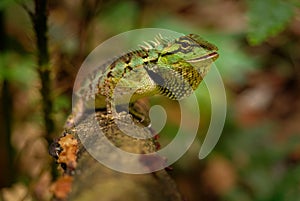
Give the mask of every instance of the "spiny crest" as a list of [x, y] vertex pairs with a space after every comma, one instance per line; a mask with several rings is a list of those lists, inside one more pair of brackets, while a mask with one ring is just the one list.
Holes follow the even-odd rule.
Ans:
[[175, 39], [176, 41], [176, 37], [165, 37], [160, 34], [159, 34], [155, 36], [154, 40], [148, 41], [144, 41], [142, 45], [138, 45], [138, 48], [133, 48], [123, 52], [123, 54], [119, 54], [120, 56], [116, 58], [118, 58], [123, 55], [125, 55], [129, 53], [135, 53], [141, 51], [149, 51], [151, 49], [158, 49], [166, 47], [169, 43], [174, 42]]
[[168, 43], [169, 43], [175, 40], [175, 38], [169, 37], [164, 37], [160, 34], [158, 34], [154, 39], [154, 40], [146, 42], [147, 41], [142, 42], [144, 43], [143, 45], [139, 45], [139, 46], [142, 50], [149, 51], [151, 49], [155, 49], [159, 47], [160, 46], [164, 47], [168, 45]]

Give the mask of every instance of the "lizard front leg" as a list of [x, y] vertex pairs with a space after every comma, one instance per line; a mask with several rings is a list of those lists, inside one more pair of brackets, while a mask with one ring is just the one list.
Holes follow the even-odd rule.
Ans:
[[129, 113], [136, 119], [138, 119], [139, 123], [147, 127], [151, 124], [151, 121], [149, 115], [149, 108], [150, 110], [148, 103], [143, 100], [138, 100], [138, 101], [131, 103], [129, 109]]

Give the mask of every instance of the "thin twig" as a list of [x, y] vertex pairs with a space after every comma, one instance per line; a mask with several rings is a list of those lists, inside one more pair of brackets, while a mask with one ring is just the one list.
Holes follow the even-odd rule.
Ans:
[[49, 63], [48, 41], [47, 34], [48, 29], [47, 24], [47, 17], [48, 19], [47, 10], [47, 0], [35, 0], [35, 9], [34, 13], [29, 10], [26, 6], [23, 6], [28, 13], [31, 18], [33, 24], [36, 37], [37, 53], [38, 71], [41, 82], [41, 87], [40, 92], [42, 96], [42, 100], [44, 120], [46, 133], [46, 138], [49, 143], [53, 140], [51, 136], [54, 130], [54, 122], [52, 118], [53, 106], [51, 86], [51, 81], [50, 77], [51, 71]]

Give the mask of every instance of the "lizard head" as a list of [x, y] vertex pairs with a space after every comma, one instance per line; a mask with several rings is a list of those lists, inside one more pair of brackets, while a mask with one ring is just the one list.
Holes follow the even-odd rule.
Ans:
[[170, 43], [161, 51], [161, 62], [170, 65], [176, 65], [178, 62], [182, 64], [186, 62], [196, 68], [201, 74], [204, 73], [202, 76], [204, 77], [208, 70], [208, 68], [212, 62], [214, 62], [219, 56], [217, 52], [218, 48], [214, 45], [205, 40], [199, 36], [195, 34], [190, 34], [181, 37]]
[[215, 61], [218, 57], [219, 56], [217, 52], [218, 48], [214, 45], [205, 40], [199, 36], [195, 34], [190, 34], [181, 37], [170, 43], [163, 49], [161, 53], [162, 57], [164, 57], [168, 59], [172, 62], [173, 61], [175, 62], [179, 60], [183, 60], [192, 64], [199, 62], [211, 61], [211, 62]]
[[196, 89], [204, 77], [207, 73], [211, 65], [219, 56], [217, 52], [218, 48], [214, 45], [206, 41], [199, 36], [194, 34], [190, 34], [185, 36], [182, 36], [172, 42], [169, 42], [162, 50], [158, 59], [157, 65], [146, 67], [147, 72], [150, 76], [159, 86], [160, 93], [169, 97], [172, 99], [180, 99], [185, 97], [192, 93], [192, 90]]
[[158, 63], [167, 66], [171, 67], [174, 71], [180, 71], [183, 69], [194, 71], [190, 68], [193, 68], [198, 72], [202, 78], [206, 75], [212, 63], [218, 58], [219, 54], [217, 53], [218, 49], [216, 46], [210, 43], [199, 36], [195, 34], [191, 34], [182, 36], [171, 42], [166, 45], [161, 52], [160, 57]]

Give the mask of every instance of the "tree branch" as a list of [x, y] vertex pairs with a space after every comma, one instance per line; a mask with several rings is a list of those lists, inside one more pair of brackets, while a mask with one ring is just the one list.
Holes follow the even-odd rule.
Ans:
[[[106, 167], [93, 158], [82, 145], [92, 147], [97, 150], [96, 154], [100, 154], [104, 158], [117, 160], [120, 167], [133, 163], [128, 161], [128, 159], [121, 157], [116, 153], [107, 149], [103, 142], [104, 137], [99, 134], [99, 126], [92, 123], [95, 117], [92, 113], [74, 129], [65, 131], [63, 136], [56, 142], [59, 151], [54, 154], [61, 165], [64, 169], [64, 175], [56, 181], [52, 190], [59, 200], [80, 201], [78, 200], [92, 201], [96, 200], [107, 201], [115, 200], [124, 201], [130, 200], [131, 201], [164, 201], [168, 200], [173, 201], [183, 201], [179, 193], [174, 182], [164, 170], [148, 174], [142, 174], [138, 175], [121, 173]], [[157, 150], [157, 143], [153, 138], [139, 139], [126, 135], [127, 131], [136, 132], [129, 120], [131, 115], [125, 114], [120, 116], [122, 124], [122, 132], [113, 120], [108, 120], [106, 115], [101, 112], [96, 112], [96, 118], [102, 131], [107, 139], [117, 147], [125, 151], [140, 154], [143, 159], [143, 153], [150, 153]], [[152, 133], [150, 129], [146, 128], [137, 132], [140, 137], [145, 137]], [[150, 168], [152, 164], [141, 160], [134, 161], [134, 163], [140, 163]]]

